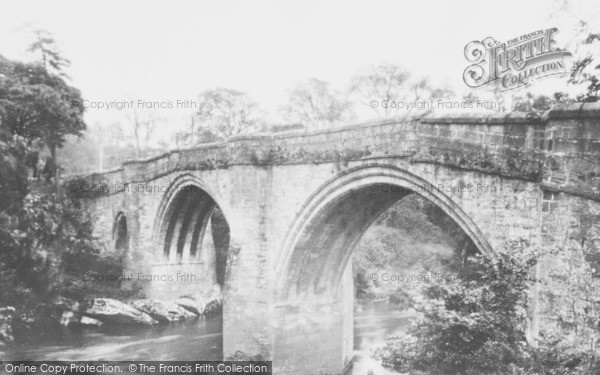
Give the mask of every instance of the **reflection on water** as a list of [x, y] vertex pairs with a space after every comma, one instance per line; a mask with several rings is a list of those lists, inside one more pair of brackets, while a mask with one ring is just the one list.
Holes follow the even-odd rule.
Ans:
[[413, 314], [400, 312], [394, 305], [382, 302], [357, 302], [355, 310], [354, 323], [354, 362], [352, 375], [398, 375], [398, 373], [384, 368], [375, 360], [369, 356], [372, 350], [385, 344], [386, 337], [399, 332], [409, 323]]
[[9, 358], [17, 360], [60, 360], [64, 361], [87, 360], [194, 360], [202, 359], [207, 360], [220, 360], [222, 356], [222, 316], [212, 316], [204, 319], [197, 319], [192, 321], [155, 326], [150, 328], [146, 327], [133, 327], [123, 326], [79, 331], [65, 330], [62, 336], [36, 344], [19, 347], [14, 352], [9, 354]]
[[[108, 327], [99, 329], [71, 330], [64, 330], [61, 336], [16, 348], [8, 357], [14, 360], [60, 360], [64, 361], [111, 360], [222, 360], [222, 316], [213, 316], [208, 318], [179, 323], [174, 323], [152, 327]], [[400, 312], [388, 303], [357, 303], [354, 320], [355, 330], [355, 359], [353, 375], [383, 375], [398, 374], [384, 369], [374, 360], [368, 356], [371, 350], [384, 344], [386, 336], [395, 333], [408, 323], [410, 315]]]

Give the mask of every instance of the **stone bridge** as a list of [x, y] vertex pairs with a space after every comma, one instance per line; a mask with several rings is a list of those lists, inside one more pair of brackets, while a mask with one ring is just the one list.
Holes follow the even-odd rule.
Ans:
[[96, 192], [85, 199], [96, 223], [95, 231], [107, 246], [126, 253], [128, 272], [154, 277], [141, 283], [150, 297], [169, 298], [187, 294], [206, 293], [217, 281], [215, 246], [212, 236], [211, 213], [218, 205], [231, 231], [224, 287], [223, 336], [225, 357], [238, 351], [272, 360], [276, 374], [341, 374], [352, 359], [352, 274], [348, 265], [354, 246], [378, 215], [408, 194], [418, 193], [446, 212], [464, 231], [481, 252], [488, 255], [525, 246], [584, 246], [579, 239], [585, 237], [597, 252], [600, 239], [592, 238], [600, 223], [591, 219], [600, 215], [600, 104], [578, 103], [555, 107], [541, 118], [521, 114], [431, 115], [416, 119], [391, 119], [325, 130], [239, 136], [225, 142], [174, 151], [149, 159], [126, 162], [116, 170], [79, 177], [86, 181], [87, 191]]

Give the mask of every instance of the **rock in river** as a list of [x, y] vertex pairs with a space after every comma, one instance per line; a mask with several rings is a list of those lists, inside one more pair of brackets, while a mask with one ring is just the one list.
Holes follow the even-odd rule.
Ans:
[[80, 311], [80, 304], [78, 301], [67, 298], [61, 296], [57, 296], [52, 302], [53, 305], [62, 309], [63, 310], [69, 310], [77, 313], [78, 312]]
[[84, 316], [82, 316], [80, 322], [81, 325], [85, 327], [100, 327], [104, 325], [104, 323], [96, 319], [90, 317]]
[[197, 315], [198, 316], [202, 315], [204, 312], [204, 303], [201, 301], [196, 301], [190, 298], [180, 298], [176, 300], [175, 299], [175, 303], [180, 306], [189, 311]]
[[126, 304], [110, 298], [96, 298], [94, 299], [88, 300], [85, 308], [83, 312], [84, 315], [97, 319], [105, 323], [126, 324], [153, 325], [159, 323], [149, 315]]
[[64, 327], [69, 327], [78, 326], [80, 321], [78, 317], [74, 312], [70, 311], [64, 311], [60, 319], [59, 324]]
[[141, 299], [137, 300], [129, 301], [129, 305], [136, 309], [141, 311], [149, 315], [160, 322], [171, 322], [184, 320], [197, 317], [198, 316], [180, 306], [175, 303], [146, 299]]

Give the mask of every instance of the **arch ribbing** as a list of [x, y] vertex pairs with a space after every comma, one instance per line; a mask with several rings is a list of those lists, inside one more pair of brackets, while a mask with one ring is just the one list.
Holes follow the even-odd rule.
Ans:
[[379, 164], [370, 164], [345, 171], [322, 185], [304, 204], [287, 234], [280, 254], [276, 262], [276, 288], [277, 298], [287, 298], [293, 293], [319, 292], [327, 290], [336, 290], [354, 247], [373, 221], [390, 206], [408, 194], [416, 192], [440, 208], [459, 225], [483, 254], [493, 256], [494, 252], [483, 234], [470, 217], [451, 199], [427, 180], [394, 166]]

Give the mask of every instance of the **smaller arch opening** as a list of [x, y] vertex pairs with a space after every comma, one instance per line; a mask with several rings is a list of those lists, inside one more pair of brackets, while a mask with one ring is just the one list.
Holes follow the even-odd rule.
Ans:
[[221, 289], [225, 283], [225, 271], [230, 239], [229, 225], [221, 209], [212, 196], [195, 181], [187, 178], [178, 183], [167, 193], [163, 208], [159, 210], [153, 264], [153, 274], [166, 275], [175, 282], [153, 283], [149, 288], [150, 294], [157, 296], [209, 295], [212, 290]]
[[[206, 192], [194, 185], [186, 185], [176, 194], [169, 206], [163, 221], [159, 243], [162, 247], [161, 256], [163, 263], [195, 263], [205, 261], [202, 257], [201, 251], [202, 247], [213, 247], [211, 216], [216, 206], [215, 202]], [[211, 243], [202, 243], [208, 241]]]
[[115, 219], [115, 223], [113, 229], [113, 248], [116, 252], [120, 254], [124, 254], [128, 251], [129, 247], [129, 236], [128, 232], [127, 219], [124, 213], [120, 212]]

